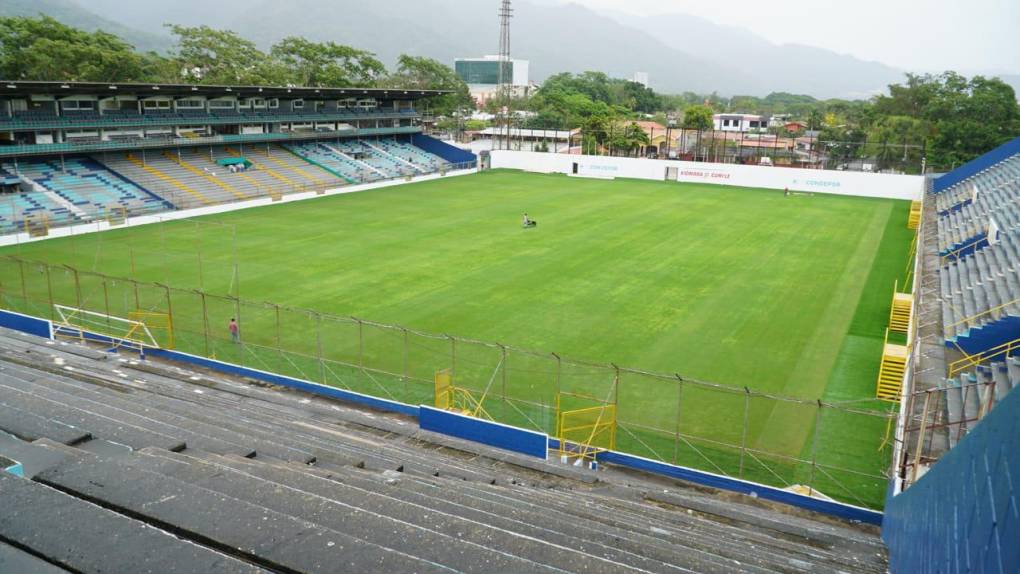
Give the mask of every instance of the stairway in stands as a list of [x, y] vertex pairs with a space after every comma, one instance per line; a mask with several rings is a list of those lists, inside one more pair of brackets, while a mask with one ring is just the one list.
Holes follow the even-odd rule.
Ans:
[[697, 572], [885, 572], [885, 551], [875, 528], [851, 524], [747, 497], [607, 467], [594, 473], [420, 431], [412, 420], [358, 409], [319, 397], [262, 386], [168, 363], [138, 361], [69, 342], [51, 342], [0, 329], [0, 455], [23, 463], [26, 479], [0, 473], [0, 556], [18, 550], [70, 571], [153, 572]]

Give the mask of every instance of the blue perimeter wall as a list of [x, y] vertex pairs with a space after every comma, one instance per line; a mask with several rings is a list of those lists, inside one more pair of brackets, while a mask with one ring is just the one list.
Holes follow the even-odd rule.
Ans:
[[935, 179], [933, 188], [936, 193], [941, 192], [954, 185], [1020, 152], [1020, 136], [979, 157]]
[[49, 339], [52, 339], [51, 326], [50, 321], [37, 318], [10, 311], [0, 310], [0, 326]]
[[883, 537], [889, 548], [890, 571], [894, 573], [975, 572], [1020, 573], [1020, 392], [1012, 391], [956, 446], [944, 455], [919, 481], [886, 503]]
[[[393, 412], [417, 418], [422, 429], [474, 441], [547, 460], [548, 449], [559, 449], [559, 441], [545, 434], [446, 412], [426, 406], [413, 406], [289, 377], [171, 350], [149, 349], [145, 354], [200, 366], [221, 372], [255, 379], [380, 410]], [[773, 487], [673, 465], [619, 452], [604, 452], [597, 455], [600, 461], [640, 470], [725, 490], [751, 495], [842, 518], [877, 525], [882, 523], [883, 513], [873, 510], [804, 496]], [[0, 310], [0, 326], [21, 331], [51, 339], [50, 321]], [[86, 338], [103, 342], [113, 342], [112, 338], [85, 332]]]
[[438, 156], [451, 163], [459, 164], [473, 162], [477, 160], [477, 155], [446, 143], [426, 135], [420, 134], [412, 134], [411, 139], [412, 144], [428, 152]]
[[494, 447], [517, 452], [546, 460], [548, 454], [549, 436], [545, 434], [476, 418], [423, 405], [419, 409], [419, 423], [421, 429], [476, 442]]

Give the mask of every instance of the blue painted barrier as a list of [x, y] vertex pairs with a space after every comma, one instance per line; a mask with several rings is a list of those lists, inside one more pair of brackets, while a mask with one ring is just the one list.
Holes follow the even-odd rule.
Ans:
[[10, 329], [15, 330], [49, 339], [52, 339], [52, 324], [50, 321], [10, 311], [0, 310], [0, 327], [4, 327]]
[[411, 143], [415, 146], [440, 157], [451, 163], [460, 164], [473, 162], [477, 160], [477, 155], [446, 143], [432, 137], [421, 134], [411, 134]]
[[959, 572], [1020, 572], [1020, 391], [1013, 390], [982, 419], [980, 423], [946, 454], [919, 480], [903, 492], [887, 501], [882, 535], [889, 548], [890, 571], [894, 573]]
[[484, 444], [494, 447], [540, 458], [547, 459], [549, 439], [548, 434], [536, 432], [422, 405], [419, 409], [419, 424], [422, 429]]
[[958, 183], [965, 180], [1014, 155], [1020, 153], [1020, 136], [955, 169], [935, 179], [933, 188], [936, 193], [941, 192]]
[[[840, 518], [878, 525], [882, 523], [882, 512], [847, 504], [815, 498], [752, 482], [688, 468], [619, 452], [608, 451], [597, 454], [597, 458], [600, 463], [609, 463], [723, 490], [731, 491], [753, 496]], [[556, 439], [550, 439], [550, 449], [558, 449], [560, 442]]]

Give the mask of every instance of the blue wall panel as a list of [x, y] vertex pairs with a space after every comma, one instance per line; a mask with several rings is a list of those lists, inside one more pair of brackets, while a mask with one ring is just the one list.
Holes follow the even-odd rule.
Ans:
[[932, 469], [912, 486], [887, 502], [882, 532], [890, 553], [890, 570], [895, 573], [976, 572], [1020, 573], [1020, 392], [1012, 391], [958, 445], [939, 460]]
[[473, 162], [477, 160], [477, 156], [472, 153], [450, 145], [437, 139], [421, 134], [413, 134], [411, 140], [412, 144], [428, 152], [438, 156], [449, 162], [457, 164]]
[[0, 327], [3, 327], [50, 339], [51, 335], [50, 321], [37, 318], [9, 311], [0, 310]]
[[419, 424], [422, 429], [484, 444], [495, 447], [545, 459], [548, 452], [548, 435], [438, 409], [422, 405], [419, 409]]
[[981, 156], [938, 178], [934, 182], [934, 191], [938, 193], [1014, 155], [1020, 153], [1020, 137], [1019, 137]]

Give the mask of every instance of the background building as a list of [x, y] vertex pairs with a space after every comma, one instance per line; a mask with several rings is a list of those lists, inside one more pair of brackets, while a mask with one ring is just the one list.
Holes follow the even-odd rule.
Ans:
[[[475, 98], [477, 105], [482, 106], [496, 94], [499, 80], [500, 64], [499, 56], [493, 55], [488, 55], [481, 58], [464, 58], [455, 60], [455, 73], [468, 85], [471, 95]], [[526, 96], [532, 86], [529, 77], [529, 60], [510, 59], [502, 64], [505, 66], [504, 77], [509, 78], [513, 94], [517, 96]]]
[[769, 120], [762, 115], [722, 113], [713, 115], [714, 129], [726, 132], [743, 132], [765, 130], [769, 127]]

